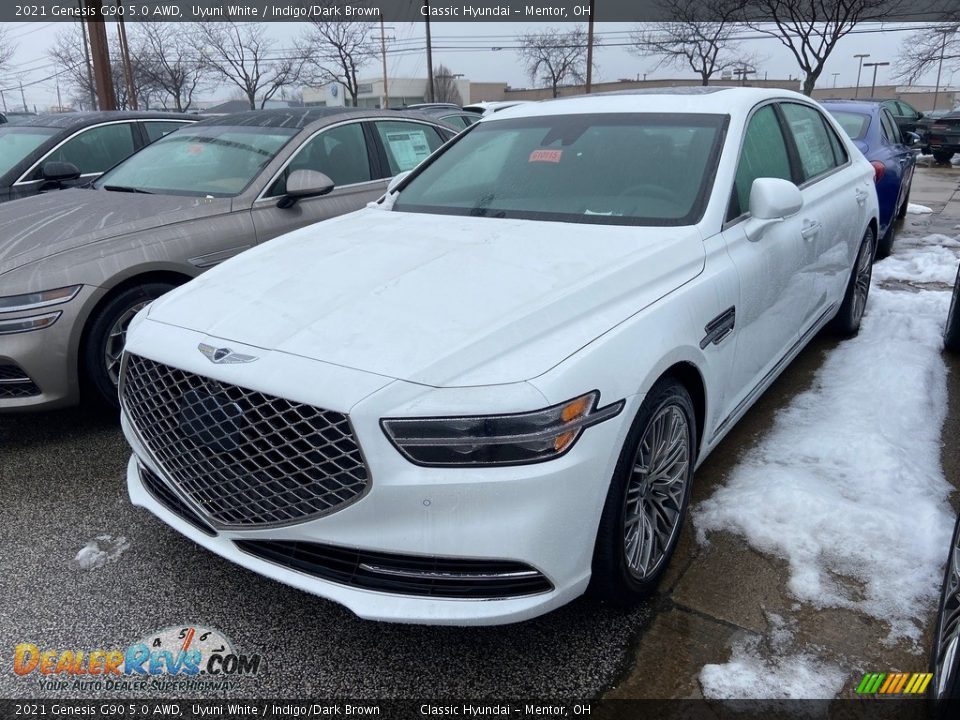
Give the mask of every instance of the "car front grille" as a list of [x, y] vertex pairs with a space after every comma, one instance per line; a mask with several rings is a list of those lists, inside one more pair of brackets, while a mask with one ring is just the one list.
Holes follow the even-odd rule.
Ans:
[[387, 593], [431, 597], [487, 600], [532, 595], [551, 591], [554, 587], [542, 573], [523, 563], [503, 560], [485, 560], [403, 555], [364, 551], [308, 542], [269, 540], [236, 540], [235, 545], [243, 552], [278, 565], [339, 584]]
[[334, 512], [359, 499], [369, 487], [369, 474], [347, 415], [295, 402], [201, 376], [131, 354], [127, 358], [121, 389], [122, 404], [135, 430], [165, 476], [219, 528], [242, 528], [285, 525]]
[[212, 537], [217, 535], [216, 531], [171, 490], [156, 474], [141, 464], [138, 469], [141, 481], [150, 494], [161, 504], [173, 513], [205, 534]]
[[19, 366], [12, 364], [0, 364], [0, 399], [11, 399], [35, 396], [40, 394], [40, 389]]

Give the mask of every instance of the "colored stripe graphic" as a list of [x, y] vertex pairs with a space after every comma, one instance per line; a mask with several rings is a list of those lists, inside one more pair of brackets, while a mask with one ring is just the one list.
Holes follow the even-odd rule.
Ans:
[[856, 688], [855, 693], [864, 695], [879, 694], [893, 695], [898, 694], [906, 694], [917, 695], [925, 693], [932, 679], [932, 673], [866, 673]]
[[886, 673], [868, 673], [867, 672], [855, 691], [859, 694], [873, 694], [877, 692], [881, 684], [886, 677]]

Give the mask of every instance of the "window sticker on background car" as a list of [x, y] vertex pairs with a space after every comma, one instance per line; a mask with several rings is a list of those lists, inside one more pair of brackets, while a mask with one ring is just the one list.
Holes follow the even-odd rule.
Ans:
[[390, 149], [401, 171], [411, 170], [430, 154], [431, 150], [427, 140], [425, 131], [420, 130], [412, 131], [387, 132], [385, 136]]
[[543, 149], [541, 150], [534, 150], [529, 157], [529, 162], [542, 162], [559, 163], [561, 159], [563, 151], [558, 149]]

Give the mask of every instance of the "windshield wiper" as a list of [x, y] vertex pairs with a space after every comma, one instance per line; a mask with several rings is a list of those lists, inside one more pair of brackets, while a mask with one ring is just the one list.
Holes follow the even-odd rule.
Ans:
[[108, 191], [132, 193], [145, 194], [153, 194], [152, 192], [131, 186], [109, 185], [104, 185], [103, 188]]

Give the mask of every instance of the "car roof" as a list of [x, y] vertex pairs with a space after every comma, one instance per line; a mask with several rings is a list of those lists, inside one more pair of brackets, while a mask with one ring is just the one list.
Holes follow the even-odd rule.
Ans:
[[865, 114], [873, 115], [879, 112], [882, 107], [882, 103], [878, 101], [844, 100], [824, 100], [820, 103], [828, 109], [843, 110]]
[[18, 118], [17, 127], [38, 127], [68, 129], [73, 129], [113, 121], [150, 119], [163, 120], [183, 120], [196, 121], [198, 116], [181, 113], [150, 111], [84, 111], [65, 113], [44, 113], [25, 117], [21, 114]]
[[323, 125], [346, 118], [395, 118], [404, 116], [428, 121], [446, 126], [447, 124], [433, 116], [420, 112], [341, 107], [310, 107], [308, 108], [296, 108], [253, 110], [209, 118], [197, 123], [198, 126], [239, 126], [269, 128], [285, 128], [299, 131], [315, 124]]
[[682, 86], [676, 87], [650, 88], [565, 97], [535, 102], [527, 102], [483, 117], [482, 122], [489, 122], [503, 119], [545, 115], [588, 113], [675, 113], [728, 114], [737, 109], [746, 112], [759, 102], [772, 99], [790, 100], [814, 103], [810, 98], [793, 91], [771, 88], [708, 86]]

